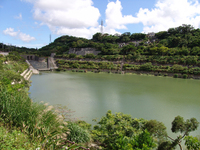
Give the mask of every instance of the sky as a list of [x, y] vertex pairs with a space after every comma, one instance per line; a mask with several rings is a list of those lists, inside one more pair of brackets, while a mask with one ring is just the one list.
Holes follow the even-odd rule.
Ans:
[[[91, 39], [94, 34], [101, 31], [101, 21], [103, 21], [103, 33], [114, 34], [118, 33], [119, 34], [126, 32], [137, 33], [146, 33], [152, 32], [167, 31], [169, 28], [181, 26], [183, 24], [189, 24], [196, 28], [200, 28], [200, 0], [0, 0], [0, 43], [15, 45], [20, 47], [39, 48], [48, 44], [60, 36], [67, 35]], [[51, 40], [49, 39], [51, 34]]]

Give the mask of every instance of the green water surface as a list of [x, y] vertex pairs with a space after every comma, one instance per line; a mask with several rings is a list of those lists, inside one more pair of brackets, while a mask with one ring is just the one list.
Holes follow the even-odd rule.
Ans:
[[[133, 118], [155, 119], [164, 123], [167, 127], [170, 133], [171, 123], [176, 116], [179, 115], [187, 119], [194, 117], [200, 122], [200, 80], [179, 79], [164, 77], [159, 77], [140, 75], [130, 75], [110, 74], [84, 73], [62, 72], [45, 72], [41, 75], [33, 75], [31, 78], [32, 83], [30, 89], [30, 96], [33, 100], [38, 102], [42, 101], [47, 102], [50, 104], [58, 104], [67, 105], [71, 110], [75, 111], [74, 116], [93, 124], [92, 119], [99, 119], [106, 114], [107, 110], [112, 110], [112, 112], [121, 112], [132, 115]], [[194, 135], [200, 135], [200, 129], [191, 134]]]

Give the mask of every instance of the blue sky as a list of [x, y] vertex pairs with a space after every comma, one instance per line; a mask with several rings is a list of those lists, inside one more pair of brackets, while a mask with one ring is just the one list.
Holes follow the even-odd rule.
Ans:
[[0, 0], [0, 42], [7, 44], [36, 48], [39, 48], [45, 45], [49, 44], [50, 38], [49, 40], [50, 33], [52, 41], [57, 38], [63, 35], [69, 35], [86, 38], [90, 39], [95, 32], [100, 32], [101, 19], [104, 23], [104, 33], [114, 34], [118, 33], [118, 34], [126, 32], [137, 33], [143, 32], [143, 33], [164, 31], [172, 27], [176, 27], [185, 24], [191, 24], [196, 28], [200, 28], [200, 0]]

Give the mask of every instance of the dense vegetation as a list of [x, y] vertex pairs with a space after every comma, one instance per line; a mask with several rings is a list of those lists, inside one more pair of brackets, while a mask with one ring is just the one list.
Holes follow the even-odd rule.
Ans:
[[[28, 89], [31, 83], [25, 79], [20, 74], [29, 67], [19, 55], [19, 53], [29, 53], [41, 56], [48, 56], [53, 52], [57, 53], [57, 58], [63, 58], [56, 60], [59, 67], [64, 70], [69, 68], [82, 69], [93, 69], [104, 70], [143, 71], [164, 73], [175, 73], [176, 78], [180, 73], [185, 79], [190, 75], [200, 75], [200, 29], [195, 29], [189, 25], [183, 25], [176, 28], [172, 28], [167, 31], [158, 32], [155, 36], [151, 37], [145, 34], [139, 33], [132, 33], [127, 32], [121, 35], [112, 35], [96, 33], [91, 40], [69, 36], [63, 36], [57, 39], [52, 43], [38, 50], [34, 49], [20, 48], [13, 47], [11, 50], [18, 52], [12, 52], [6, 57], [0, 55], [0, 149], [63, 149], [67, 140], [72, 141], [92, 149], [97, 149], [114, 150], [118, 149], [127, 150], [148, 150], [152, 149], [165, 150], [172, 150], [178, 147], [182, 150], [184, 146], [189, 150], [200, 150], [200, 141], [199, 137], [189, 136], [190, 132], [197, 130], [199, 123], [195, 118], [185, 120], [181, 116], [177, 116], [172, 122], [171, 132], [180, 134], [174, 139], [168, 136], [164, 124], [155, 120], [148, 120], [133, 118], [129, 115], [118, 113], [113, 114], [109, 111], [98, 121], [94, 127], [83, 121], [71, 120], [68, 109], [62, 106], [49, 106], [43, 103], [35, 103], [28, 97]], [[70, 47], [76, 48], [91, 47], [101, 51], [100, 55], [95, 56], [92, 54], [88, 54], [84, 56], [67, 53]], [[125, 43], [125, 46], [119, 48], [119, 43]], [[1, 46], [0, 50], [5, 50]], [[62, 60], [64, 58], [69, 60]]]
[[14, 51], [19, 53], [32, 54], [36, 54], [37, 56], [37, 48], [34, 48], [20, 47], [12, 45], [5, 45], [7, 44], [0, 43], [0, 51], [6, 51], [4, 52], [10, 51]]
[[61, 60], [57, 60], [57, 64], [59, 65], [59, 68], [66, 69], [71, 68], [86, 69], [103, 69], [116, 70], [120, 69], [120, 64], [115, 64], [111, 62], [100, 62], [84, 61], [77, 61]]
[[66, 123], [63, 118], [59, 113], [56, 113], [53, 107], [42, 103], [33, 103], [28, 95], [29, 81], [25, 80], [20, 74], [29, 67], [24, 60], [16, 53], [12, 53], [5, 57], [0, 55], [0, 110], [0, 149], [34, 149], [51, 149], [55, 148], [57, 149], [61, 149], [63, 145], [63, 141], [66, 140], [66, 133], [68, 130]]

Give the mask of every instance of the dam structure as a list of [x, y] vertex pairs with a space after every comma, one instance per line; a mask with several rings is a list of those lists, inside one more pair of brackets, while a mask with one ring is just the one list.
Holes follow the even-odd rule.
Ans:
[[54, 70], [58, 68], [55, 63], [54, 56], [56, 54], [52, 53], [50, 57], [40, 57], [33, 55], [22, 55], [22, 58], [23, 56], [26, 60], [26, 61], [29, 65], [29, 69], [32, 70], [33, 74], [39, 74], [39, 71], [50, 71]]

